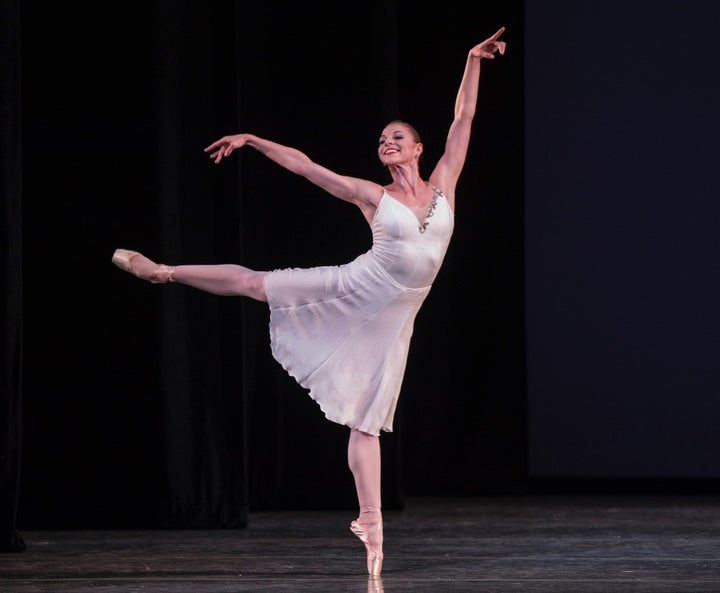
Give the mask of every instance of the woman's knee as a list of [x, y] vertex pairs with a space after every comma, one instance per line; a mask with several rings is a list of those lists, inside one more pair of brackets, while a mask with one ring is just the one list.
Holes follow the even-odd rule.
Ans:
[[233, 275], [235, 287], [234, 292], [239, 295], [249, 297], [259, 301], [267, 302], [267, 297], [264, 283], [264, 279], [267, 272], [259, 272], [239, 265], [231, 264], [228, 268]]
[[252, 272], [252, 277], [250, 283], [252, 286], [253, 293], [252, 297], [259, 301], [267, 302], [267, 294], [265, 288], [265, 277], [267, 274], [267, 272]]

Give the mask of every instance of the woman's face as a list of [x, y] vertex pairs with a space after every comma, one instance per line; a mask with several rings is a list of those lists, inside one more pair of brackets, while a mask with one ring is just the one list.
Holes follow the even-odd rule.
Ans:
[[392, 122], [384, 128], [379, 139], [378, 150], [378, 155], [381, 161], [385, 166], [394, 165], [406, 164], [417, 160], [422, 152], [422, 144], [416, 140], [413, 131], [405, 124], [398, 122]]

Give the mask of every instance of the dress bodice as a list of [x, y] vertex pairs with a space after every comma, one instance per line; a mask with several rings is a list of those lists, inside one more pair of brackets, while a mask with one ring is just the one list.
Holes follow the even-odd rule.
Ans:
[[383, 194], [371, 224], [373, 238], [372, 255], [393, 280], [402, 285], [411, 288], [421, 288], [430, 286], [438, 273], [451, 238], [454, 226], [454, 214], [441, 191], [435, 188], [433, 200], [424, 220], [420, 222], [412, 210], [386, 192]]

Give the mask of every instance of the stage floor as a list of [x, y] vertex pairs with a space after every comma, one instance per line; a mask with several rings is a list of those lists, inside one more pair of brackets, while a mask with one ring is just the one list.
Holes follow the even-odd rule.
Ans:
[[87, 531], [19, 531], [28, 548], [25, 552], [0, 554], [0, 591], [11, 593], [130, 592], [167, 593], [304, 592], [361, 593], [568, 592], [587, 593], [646, 592], [685, 593], [720, 592], [720, 497], [686, 496], [531, 496], [408, 500], [405, 510], [385, 512], [385, 561], [381, 580], [367, 579], [364, 548], [348, 529], [353, 512], [252, 512], [248, 528], [239, 530]]

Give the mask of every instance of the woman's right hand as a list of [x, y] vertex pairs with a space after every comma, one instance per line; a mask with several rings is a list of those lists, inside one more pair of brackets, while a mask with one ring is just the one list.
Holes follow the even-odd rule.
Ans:
[[238, 134], [225, 136], [214, 142], [204, 149], [206, 153], [210, 152], [210, 158], [214, 159], [215, 164], [219, 163], [221, 159], [227, 157], [236, 149], [240, 148], [246, 144], [249, 138], [249, 134]]

